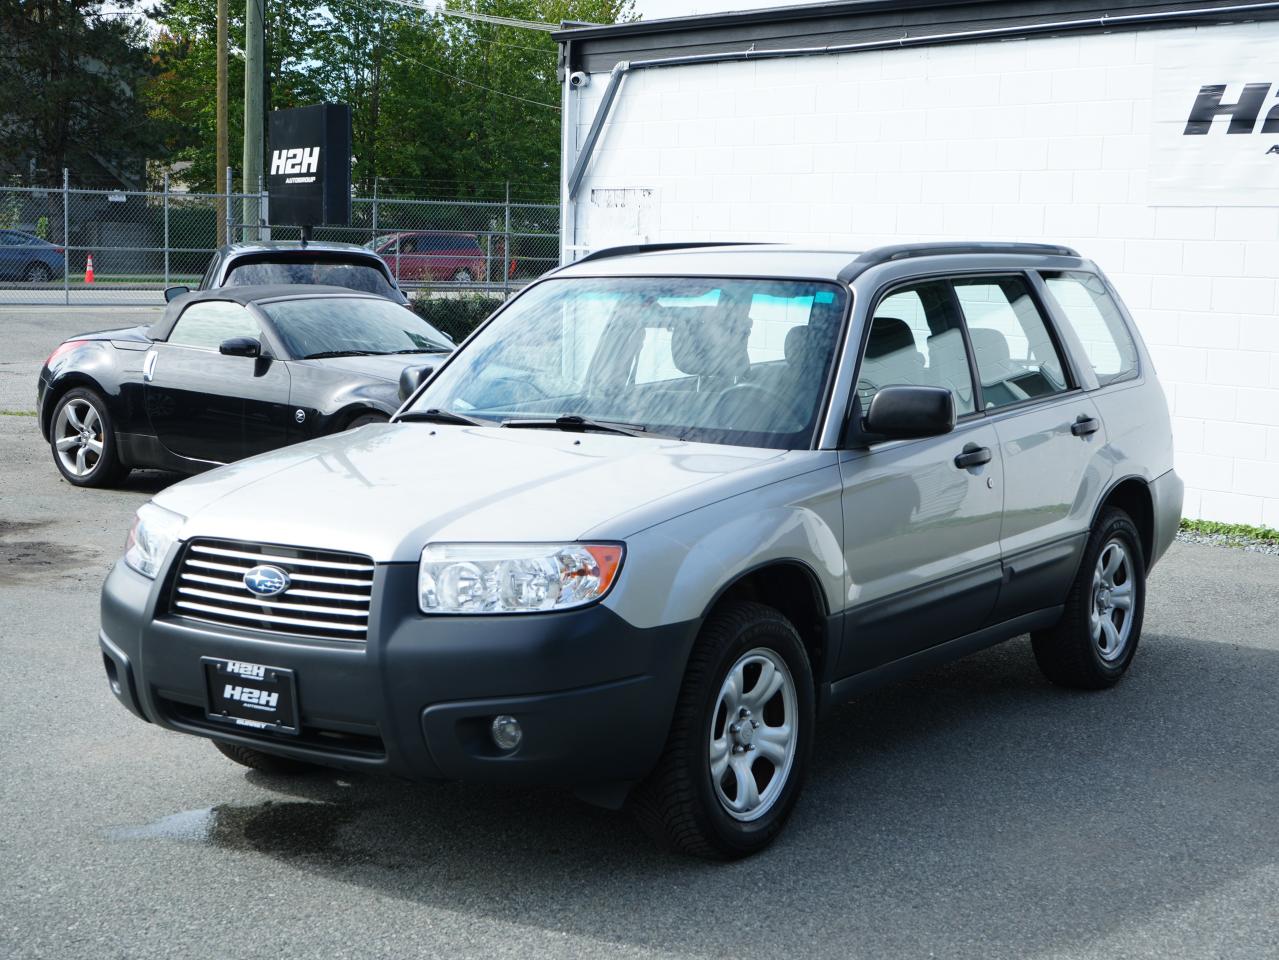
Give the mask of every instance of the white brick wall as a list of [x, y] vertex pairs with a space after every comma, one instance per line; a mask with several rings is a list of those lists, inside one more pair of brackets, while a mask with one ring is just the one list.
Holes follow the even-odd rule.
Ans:
[[[1186, 37], [1186, 28], [671, 68], [638, 72], [626, 78], [576, 204], [576, 243], [594, 249], [620, 242], [722, 239], [778, 240], [858, 247], [916, 239], [1022, 239], [1066, 242], [1097, 261], [1116, 283], [1142, 330], [1170, 399], [1179, 470], [1187, 482], [1186, 515], [1279, 526], [1279, 209], [1260, 207], [1156, 207], [1147, 202], [1154, 63], [1161, 45]], [[652, 208], [641, 217], [606, 216], [590, 202], [592, 188], [652, 188]], [[1279, 47], [1279, 23], [1194, 28], [1196, 40], [1208, 44], [1259, 38]], [[579, 95], [576, 135], [581, 144], [607, 80], [601, 75]]]

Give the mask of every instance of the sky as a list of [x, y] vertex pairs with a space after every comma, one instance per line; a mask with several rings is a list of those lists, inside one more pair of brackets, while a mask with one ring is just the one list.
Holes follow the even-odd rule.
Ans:
[[635, 8], [644, 20], [650, 20], [734, 10], [754, 9], [790, 5], [760, 0], [635, 0]]

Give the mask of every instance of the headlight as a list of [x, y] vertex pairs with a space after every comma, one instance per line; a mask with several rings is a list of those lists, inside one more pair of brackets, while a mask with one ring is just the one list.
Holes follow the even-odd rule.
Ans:
[[165, 556], [177, 537], [185, 517], [159, 507], [149, 502], [139, 509], [126, 543], [124, 558], [126, 565], [145, 576], [154, 579], [158, 573]]
[[621, 544], [431, 544], [422, 551], [419, 572], [419, 608], [426, 613], [472, 614], [527, 612], [565, 609], [589, 604], [605, 595], [616, 577], [625, 551]]

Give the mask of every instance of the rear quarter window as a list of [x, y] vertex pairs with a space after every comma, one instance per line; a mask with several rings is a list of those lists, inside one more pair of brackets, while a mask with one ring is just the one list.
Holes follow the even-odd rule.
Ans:
[[1120, 311], [1108, 292], [1101, 278], [1094, 274], [1080, 271], [1064, 271], [1042, 274], [1045, 283], [1060, 312], [1074, 332], [1101, 386], [1134, 376], [1138, 367], [1137, 349]]

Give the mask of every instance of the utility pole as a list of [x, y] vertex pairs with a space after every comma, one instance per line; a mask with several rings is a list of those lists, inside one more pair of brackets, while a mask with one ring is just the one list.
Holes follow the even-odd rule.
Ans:
[[[216, 9], [216, 152], [215, 183], [222, 179], [229, 164], [228, 128], [227, 53], [227, 0], [217, 0]], [[218, 203], [217, 229], [219, 246], [227, 242], [225, 226], [226, 216], [225, 205], [230, 198], [225, 198]]]
[[[247, 228], [257, 226], [260, 218], [257, 195], [262, 177], [264, 122], [263, 94], [264, 90], [264, 27], [263, 0], [246, 0], [243, 166], [244, 222]], [[257, 239], [257, 231], [253, 230], [252, 239]]]

